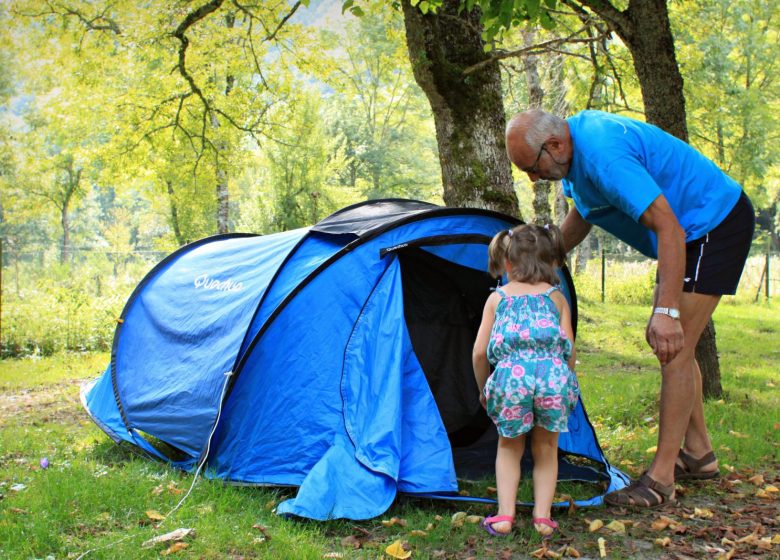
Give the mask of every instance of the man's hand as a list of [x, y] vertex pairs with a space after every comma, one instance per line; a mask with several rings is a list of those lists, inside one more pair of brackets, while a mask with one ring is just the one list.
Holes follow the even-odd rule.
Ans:
[[663, 314], [653, 313], [650, 318], [646, 330], [646, 340], [662, 366], [666, 365], [674, 359], [683, 348], [684, 340], [683, 330], [680, 321]]

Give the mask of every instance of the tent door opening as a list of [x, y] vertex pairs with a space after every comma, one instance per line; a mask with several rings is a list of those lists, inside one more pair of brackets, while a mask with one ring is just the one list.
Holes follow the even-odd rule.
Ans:
[[[449, 261], [419, 247], [406, 247], [397, 251], [401, 267], [403, 287], [405, 320], [412, 344], [437, 405], [451, 444], [457, 473], [459, 478], [475, 478], [490, 474], [494, 468], [497, 433], [491, 421], [480, 404], [477, 385], [474, 378], [471, 355], [485, 302], [497, 282], [485, 272]], [[487, 256], [487, 244], [481, 246]]]

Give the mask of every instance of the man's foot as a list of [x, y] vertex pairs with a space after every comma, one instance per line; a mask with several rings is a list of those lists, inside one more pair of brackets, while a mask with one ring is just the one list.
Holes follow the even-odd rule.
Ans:
[[675, 490], [674, 483], [668, 485], [664, 485], [651, 478], [648, 474], [643, 474], [639, 479], [633, 482], [628, 486], [620, 490], [608, 494], [603, 498], [606, 504], [614, 506], [623, 506], [643, 508], [653, 508], [661, 506], [668, 503], [675, 503]]
[[680, 449], [675, 467], [674, 474], [676, 480], [703, 480], [716, 478], [720, 476], [717, 459], [713, 451], [710, 451], [697, 460], [682, 449]]

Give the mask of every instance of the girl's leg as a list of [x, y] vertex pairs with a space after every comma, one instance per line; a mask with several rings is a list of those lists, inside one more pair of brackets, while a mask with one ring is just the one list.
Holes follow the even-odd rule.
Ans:
[[[506, 515], [514, 517], [519, 483], [521, 474], [520, 464], [525, 446], [525, 435], [514, 438], [506, 438], [499, 435], [496, 463], [496, 480], [498, 499], [498, 515]], [[511, 531], [511, 522], [497, 522], [491, 526], [496, 532], [507, 533]]]
[[[551, 508], [554, 497], [558, 475], [558, 433], [549, 431], [537, 425], [532, 431], [531, 444], [534, 463], [533, 475], [534, 499], [533, 518], [551, 518]], [[545, 525], [535, 524], [536, 531], [545, 536], [553, 533], [553, 528]]]

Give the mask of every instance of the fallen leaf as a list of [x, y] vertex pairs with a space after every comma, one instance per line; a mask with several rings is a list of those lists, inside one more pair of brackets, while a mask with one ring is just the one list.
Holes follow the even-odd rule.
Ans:
[[490, 495], [495, 494], [497, 494], [497, 488], [493, 487], [487, 487], [486, 489], [486, 493]]
[[322, 558], [325, 559], [338, 559], [343, 558], [343, 554], [339, 552], [331, 552], [323, 554]]
[[169, 547], [169, 548], [159, 554], [163, 555], [161, 556], [166, 556], [172, 554], [174, 554], [189, 547], [189, 544], [184, 542], [176, 542]]
[[154, 510], [147, 510], [145, 513], [148, 519], [152, 520], [153, 521], [160, 521], [164, 520], [164, 518], [158, 511]]
[[396, 517], [393, 517], [389, 520], [384, 520], [381, 522], [383, 526], [388, 527], [396, 525], [403, 527], [407, 527], [408, 522], [404, 519]]
[[451, 520], [451, 525], [454, 527], [461, 527], [464, 523], [467, 516], [466, 512], [459, 511], [452, 515]]
[[614, 520], [606, 526], [606, 528], [616, 533], [625, 534], [626, 530], [626, 526], [622, 521]]
[[152, 494], [155, 496], [156, 496], [160, 495], [163, 491], [163, 484], [159, 485], [152, 490]]
[[733, 430], [729, 430], [729, 434], [737, 438], [742, 439], [748, 439], [750, 436]]
[[671, 539], [668, 537], [665, 537], [661, 538], [657, 538], [654, 540], [654, 544], [666, 548], [664, 547], [669, 547], [671, 544]]
[[348, 548], [358, 549], [361, 548], [361, 541], [357, 537], [353, 535], [348, 535], [350, 536], [344, 537], [341, 541], [341, 545]]
[[748, 481], [756, 486], [760, 486], [764, 484], [765, 481], [763, 475], [759, 474], [758, 474], [747, 479]]
[[716, 560], [731, 560], [731, 559], [734, 555], [736, 551], [736, 548], [732, 548], [724, 554], [722, 554], [716, 557]]
[[780, 491], [776, 486], [772, 485], [768, 485], [763, 489], [768, 493], [776, 493]]
[[772, 543], [770, 538], [768, 537], [764, 537], [760, 539], [755, 543], [757, 547], [763, 550], [772, 550]]
[[780, 544], [780, 534], [777, 534], [772, 537], [771, 542], [773, 544]]
[[472, 524], [476, 524], [482, 521], [483, 517], [478, 515], [470, 515], [465, 518], [465, 522], [468, 523]]
[[603, 520], [597, 519], [589, 523], [589, 532], [594, 532], [598, 530], [604, 526]]
[[258, 523], [257, 523], [251, 526], [261, 532], [265, 540], [271, 540], [271, 536], [267, 528], [264, 526]]
[[429, 534], [425, 531], [417, 529], [410, 531], [411, 536], [421, 537], [425, 537]]
[[571, 546], [566, 546], [565, 548], [564, 555], [570, 557], [579, 558], [582, 556], [581, 555], [577, 549]]
[[170, 493], [174, 495], [178, 495], [184, 492], [184, 490], [176, 487], [176, 485], [174, 482], [170, 482], [167, 487], [167, 488], [169, 492]]
[[400, 540], [397, 540], [394, 542], [385, 549], [385, 553], [394, 558], [401, 560], [406, 559], [411, 557], [411, 551], [406, 549], [403, 544]]
[[434, 524], [432, 523], [428, 523], [426, 526], [425, 530], [428, 531], [430, 531], [434, 529]]
[[599, 536], [598, 540], [599, 554], [602, 558], [606, 557], [606, 542], [604, 538]]
[[697, 517], [701, 518], [706, 519], [712, 518], [714, 514], [713, 513], [712, 511], [706, 508], [694, 508], [694, 516]]
[[669, 525], [673, 523], [673, 520], [665, 516], [661, 516], [660, 518], [655, 521], [651, 524], [651, 528], [656, 531], [661, 531], [667, 528]]

